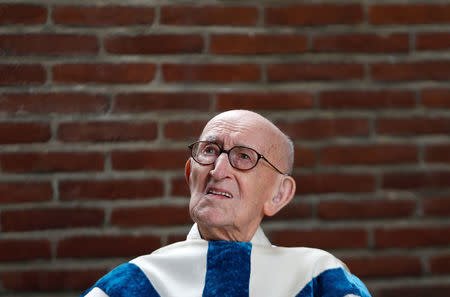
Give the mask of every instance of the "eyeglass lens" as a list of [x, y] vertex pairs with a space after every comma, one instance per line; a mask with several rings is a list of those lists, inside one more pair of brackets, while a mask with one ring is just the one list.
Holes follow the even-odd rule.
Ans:
[[[257, 152], [249, 148], [236, 146], [229, 150], [228, 155], [230, 164], [235, 168], [244, 170], [253, 168], [259, 160]], [[215, 143], [207, 142], [196, 142], [192, 148], [192, 155], [195, 160], [200, 163], [206, 165], [214, 163], [223, 150]]]

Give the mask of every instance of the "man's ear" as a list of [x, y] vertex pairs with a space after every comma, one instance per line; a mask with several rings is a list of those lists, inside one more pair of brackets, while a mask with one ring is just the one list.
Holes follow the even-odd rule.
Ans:
[[272, 216], [274, 215], [291, 201], [295, 194], [296, 186], [295, 180], [290, 176], [284, 176], [277, 195], [271, 199], [270, 199], [264, 203], [264, 214], [268, 216]]
[[185, 176], [187, 184], [189, 185], [191, 169], [191, 158], [190, 158], [186, 161], [185, 166]]

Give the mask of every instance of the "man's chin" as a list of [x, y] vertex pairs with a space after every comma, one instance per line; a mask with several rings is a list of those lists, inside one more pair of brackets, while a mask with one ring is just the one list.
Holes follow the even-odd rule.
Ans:
[[229, 220], [231, 220], [227, 217], [224, 217], [224, 213], [215, 209], [207, 209], [195, 210], [195, 209], [191, 212], [191, 216], [194, 221], [199, 225], [204, 226], [204, 228], [219, 228], [224, 227], [230, 225]]

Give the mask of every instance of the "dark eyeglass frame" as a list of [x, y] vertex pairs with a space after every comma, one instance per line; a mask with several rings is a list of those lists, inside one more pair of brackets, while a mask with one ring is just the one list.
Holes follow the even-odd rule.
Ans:
[[[281, 171], [266, 158], [255, 150], [251, 148], [243, 146], [235, 146], [231, 148], [228, 150], [223, 149], [220, 145], [214, 142], [210, 141], [196, 141], [188, 146], [188, 147], [191, 151], [191, 157], [198, 163], [202, 165], [209, 165], [213, 164], [222, 153], [226, 153], [228, 156], [228, 160], [230, 165], [234, 168], [243, 171], [245, 171], [253, 169], [258, 163], [261, 158], [265, 161], [274, 169], [279, 173], [286, 176], [290, 175]], [[243, 148], [248, 149], [256, 153], [257, 157], [257, 159], [255, 163], [252, 167], [245, 169], [238, 168], [233, 165], [230, 157], [230, 153], [233, 149], [237, 149], [235, 148]], [[215, 160], [209, 163], [205, 163], [198, 161], [194, 155], [193, 147], [199, 143], [207, 143], [215, 145], [219, 148], [219, 152]]]

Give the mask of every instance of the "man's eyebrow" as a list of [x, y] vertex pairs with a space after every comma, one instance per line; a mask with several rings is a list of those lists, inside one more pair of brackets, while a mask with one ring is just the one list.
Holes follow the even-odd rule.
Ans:
[[[207, 141], [215, 143], [221, 145], [223, 144], [223, 142], [219, 140], [217, 136], [209, 136], [203, 139], [199, 139], [202, 141]], [[240, 143], [235, 143], [234, 146], [238, 146], [245, 147], [253, 149], [256, 149], [244, 143], [242, 143], [238, 142]], [[258, 149], [257, 151], [259, 152]]]
[[210, 136], [206, 137], [203, 141], [217, 142], [217, 137], [215, 136]]

